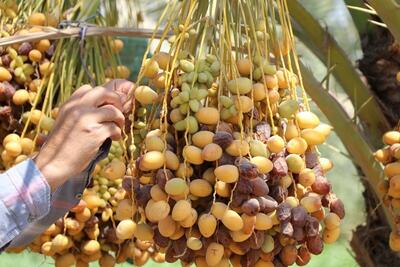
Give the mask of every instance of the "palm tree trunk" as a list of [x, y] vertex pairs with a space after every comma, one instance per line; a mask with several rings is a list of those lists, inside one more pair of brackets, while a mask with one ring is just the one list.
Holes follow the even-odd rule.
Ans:
[[[388, 30], [382, 27], [373, 26], [373, 30], [363, 36], [362, 41], [362, 45], [364, 56], [359, 62], [359, 67], [365, 76], [373, 91], [379, 100], [383, 110], [385, 111], [385, 115], [393, 126], [398, 123], [400, 116], [400, 83], [396, 78], [397, 73], [400, 71], [400, 44], [394, 41], [393, 37]], [[372, 18], [375, 20], [378, 18]]]
[[[395, 78], [400, 69], [400, 46], [389, 31], [382, 27], [373, 26], [372, 30], [366, 31], [362, 37], [362, 47], [364, 56], [359, 62], [359, 67], [369, 84], [385, 115], [392, 127], [398, 124], [400, 116], [400, 82]], [[380, 199], [377, 199], [368, 183], [364, 181], [365, 188], [364, 197], [366, 201], [367, 221], [365, 225], [359, 225], [353, 235], [351, 245], [356, 255], [356, 259], [361, 266], [381, 266], [383, 267], [400, 266], [400, 258], [397, 253], [392, 252], [388, 245], [390, 230], [382, 219], [384, 218], [376, 207], [383, 205]], [[373, 20], [380, 20], [374, 16]]]

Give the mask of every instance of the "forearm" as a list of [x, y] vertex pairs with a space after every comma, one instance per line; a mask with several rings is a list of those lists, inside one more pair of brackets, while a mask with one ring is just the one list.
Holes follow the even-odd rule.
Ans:
[[57, 220], [62, 217], [73, 207], [78, 203], [86, 186], [90, 180], [90, 176], [97, 162], [98, 162], [107, 156], [109, 150], [111, 145], [111, 140], [108, 139], [100, 148], [95, 157], [86, 169], [78, 175], [70, 178], [66, 182], [59, 186], [51, 196], [51, 202], [50, 209], [44, 217], [31, 223], [13, 239], [9, 246], [10, 247], [18, 247], [26, 245], [33, 241], [35, 238], [43, 232]]
[[6, 172], [0, 175], [0, 247], [3, 247], [22, 232], [28, 225], [38, 220], [47, 214], [50, 208], [50, 187], [32, 160], [27, 160], [17, 165]]

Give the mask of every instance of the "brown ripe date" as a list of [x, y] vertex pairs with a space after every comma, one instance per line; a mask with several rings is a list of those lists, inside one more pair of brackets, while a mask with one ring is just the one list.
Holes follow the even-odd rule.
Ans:
[[227, 246], [231, 243], [232, 239], [229, 233], [229, 230], [222, 224], [221, 223], [218, 227], [218, 229], [216, 232], [216, 238], [217, 242], [225, 246]]
[[242, 242], [238, 242], [237, 244], [238, 246], [244, 254], [250, 251], [251, 247], [250, 246], [250, 238]]
[[177, 240], [176, 240], [172, 242], [172, 246], [176, 255], [181, 255], [186, 252], [184, 251], [187, 250], [186, 238], [187, 237], [183, 236], [182, 237]]
[[284, 202], [280, 204], [279, 204], [276, 211], [277, 217], [280, 222], [286, 221], [290, 219], [291, 215], [291, 211], [292, 207], [288, 203]]
[[293, 232], [293, 236], [292, 237], [297, 241], [301, 243], [303, 243], [305, 240], [306, 236], [303, 228], [301, 227], [295, 227]]
[[233, 137], [229, 132], [223, 131], [218, 131], [214, 134], [213, 139], [213, 143], [217, 144], [218, 145], [223, 149], [225, 150], [232, 142], [233, 141]]
[[249, 162], [240, 162], [238, 168], [239, 168], [240, 176], [241, 178], [249, 180], [254, 179], [258, 176], [258, 172], [257, 167], [256, 165]]
[[296, 263], [298, 266], [302, 266], [306, 265], [310, 261], [311, 257], [310, 253], [306, 247], [302, 246], [298, 249], [298, 250], [297, 256]]
[[164, 190], [165, 188], [166, 181], [170, 179], [174, 178], [174, 176], [172, 172], [168, 169], [159, 169], [156, 174], [155, 176], [155, 180], [156, 184], [158, 184], [159, 187]]
[[257, 199], [253, 198], [250, 199], [245, 201], [242, 205], [242, 211], [246, 214], [250, 216], [255, 216], [260, 210], [260, 205]]
[[280, 232], [284, 235], [291, 237], [293, 236], [294, 230], [292, 224], [288, 221], [284, 221], [286, 222], [281, 222], [280, 227]]
[[273, 168], [272, 173], [278, 176], [283, 176], [287, 175], [288, 171], [288, 167], [284, 155], [280, 156], [275, 157], [272, 161], [273, 163]]
[[298, 252], [296, 246], [292, 245], [290, 245], [283, 247], [283, 248], [279, 254], [279, 257], [283, 265], [289, 266], [295, 263], [297, 258]]
[[170, 241], [169, 238], [165, 237], [161, 235], [158, 229], [155, 229], [153, 239], [155, 244], [160, 247], [164, 248], [168, 247]]
[[317, 235], [313, 237], [307, 237], [306, 242], [307, 247], [310, 253], [314, 254], [315, 255], [319, 255], [323, 250], [324, 245], [323, 242], [322, 238], [318, 235]]
[[231, 206], [235, 208], [239, 208], [240, 207], [244, 204], [244, 202], [248, 200], [249, 198], [248, 194], [242, 193], [235, 190], [233, 193], [232, 201]]
[[315, 218], [311, 216], [308, 216], [306, 220], [305, 228], [305, 232], [308, 238], [309, 237], [314, 237], [318, 235], [319, 235], [319, 221]]
[[[122, 181], [122, 188], [130, 195], [132, 192], [132, 187], [134, 190], [136, 186], [140, 186], [136, 183], [135, 183], [133, 179], [131, 178], [133, 177], [126, 176], [128, 177], [124, 177]], [[92, 180], [93, 182], [93, 179]]]
[[260, 205], [260, 211], [266, 213], [268, 213], [274, 211], [278, 206], [278, 204], [276, 200], [269, 196], [264, 196], [266, 197], [257, 197], [257, 199]]
[[[13, 96], [16, 91], [15, 87], [10, 83], [6, 81], [2, 81], [4, 82], [0, 82], [0, 100], [3, 101], [9, 100], [12, 99]], [[1, 111], [3, 116], [7, 114], [5, 111]], [[7, 107], [8, 106], [4, 106], [3, 109]], [[10, 116], [11, 114], [11, 108], [10, 110]]]
[[147, 202], [151, 199], [151, 195], [150, 193], [152, 185], [145, 185], [135, 190], [135, 197], [136, 203], [140, 206], [146, 206]]
[[99, 220], [97, 216], [92, 216], [90, 219], [85, 222], [85, 228], [89, 228], [94, 227], [97, 223], [98, 225]]
[[1, 62], [3, 67], [8, 67], [10, 64], [12, 60], [11, 57], [7, 54], [3, 55], [1, 57]]
[[255, 128], [255, 135], [259, 138], [256, 138], [264, 143], [266, 143], [268, 139], [271, 135], [271, 126], [266, 122], [260, 122]]
[[248, 240], [250, 241], [250, 248], [253, 249], [260, 249], [262, 246], [264, 242], [265, 236], [265, 232], [263, 231], [255, 231], [250, 237]]
[[186, 249], [185, 253], [180, 257], [179, 258], [181, 261], [181, 263], [187, 263], [187, 265], [182, 265], [185, 266], [190, 266], [191, 261], [192, 262], [194, 262], [195, 258], [195, 254], [194, 251], [190, 250], [191, 249]]
[[314, 183], [311, 186], [311, 187], [313, 191], [314, 192], [321, 195], [328, 195], [331, 190], [331, 185], [329, 181], [323, 176], [317, 176]]
[[227, 165], [234, 165], [236, 159], [237, 158], [226, 153], [223, 153], [221, 157], [217, 161], [218, 166]]
[[306, 209], [301, 206], [300, 206], [293, 208], [291, 211], [292, 217], [291, 221], [294, 226], [297, 227], [304, 227], [308, 215]]
[[275, 186], [271, 188], [270, 195], [279, 203], [283, 202], [287, 197], [288, 195], [288, 190], [285, 188], [281, 186]]
[[255, 196], [259, 196], [262, 197], [268, 195], [269, 191], [269, 188], [267, 184], [261, 177], [257, 177], [257, 178], [250, 180], [251, 188], [252, 188], [252, 192]]
[[312, 151], [306, 151], [305, 156], [306, 167], [311, 169], [318, 165], [319, 162], [317, 153], [316, 153]]
[[251, 180], [250, 181], [245, 179], [239, 178], [238, 182], [237, 182], [235, 191], [239, 192], [243, 194], [249, 194], [253, 193], [253, 183], [250, 183], [255, 180], [257, 179]]
[[118, 241], [117, 235], [116, 234], [116, 230], [113, 228], [108, 228], [108, 227], [103, 230], [103, 234], [106, 240], [111, 243], [117, 243]]
[[345, 215], [345, 209], [343, 203], [339, 198], [335, 197], [330, 200], [330, 202], [329, 207], [331, 212], [335, 213], [336, 214], [341, 218], [339, 219], [343, 219]]
[[326, 195], [321, 198], [321, 203], [323, 207], [329, 208], [329, 205], [331, 197], [330, 195]]
[[257, 250], [251, 250], [245, 255], [241, 257], [241, 266], [244, 267], [250, 267], [254, 266], [256, 262], [257, 262], [260, 257], [261, 252], [258, 248]]
[[173, 263], [177, 261], [178, 259], [175, 254], [174, 250], [172, 246], [169, 246], [166, 251], [165, 256], [165, 261], [169, 263]]
[[33, 49], [32, 45], [28, 42], [24, 42], [19, 46], [18, 50], [18, 54], [21, 55], [27, 56], [32, 49]]

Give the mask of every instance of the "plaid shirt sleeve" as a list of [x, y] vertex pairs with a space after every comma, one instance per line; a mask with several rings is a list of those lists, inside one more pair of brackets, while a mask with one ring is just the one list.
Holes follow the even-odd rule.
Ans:
[[33, 161], [29, 159], [17, 165], [0, 175], [0, 247], [3, 247], [20, 234], [23, 229], [27, 227], [30, 223], [43, 217], [50, 211], [50, 187], [38, 169]]
[[[37, 217], [28, 224], [25, 224], [23, 230], [17, 231], [17, 235], [13, 235], [11, 243], [1, 243], [0, 247], [6, 245], [7, 248], [25, 246], [31, 242], [39, 235], [58, 219], [63, 217], [70, 209], [78, 203], [82, 196], [83, 190], [87, 187], [90, 182], [90, 176], [96, 164], [101, 160], [107, 156], [112, 142], [108, 138], [100, 148], [96, 156], [85, 170], [75, 177], [69, 179], [52, 194], [50, 199], [47, 200], [46, 205], [46, 210], [42, 216]], [[2, 216], [0, 213], [0, 220], [2, 220]], [[39, 205], [40, 201], [34, 204]], [[4, 251], [5, 247], [2, 248]], [[2, 190], [0, 186], [0, 191]], [[1, 227], [0, 231], [2, 231]]]

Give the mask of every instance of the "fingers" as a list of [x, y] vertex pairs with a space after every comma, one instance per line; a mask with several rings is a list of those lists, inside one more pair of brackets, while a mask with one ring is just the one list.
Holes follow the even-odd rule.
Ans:
[[114, 79], [104, 85], [104, 87], [105, 87], [116, 92], [120, 97], [124, 107], [126, 103], [132, 94], [133, 94], [135, 85], [133, 82], [127, 80], [121, 79]]
[[104, 87], [95, 87], [84, 95], [81, 102], [88, 106], [95, 107], [99, 107], [105, 105], [110, 104], [114, 106], [120, 110], [122, 110], [122, 104], [121, 99], [118, 94]]
[[86, 84], [84, 85], [79, 88], [72, 94], [70, 99], [77, 99], [81, 97], [94, 88], [88, 84]]
[[124, 128], [125, 118], [122, 112], [114, 106], [112, 105], [105, 105], [97, 109], [94, 115], [96, 116], [96, 121], [100, 123], [110, 122], [114, 122], [116, 124], [121, 128]]
[[68, 101], [65, 102], [62, 106], [60, 110], [61, 113], [72, 108], [77, 104], [77, 100], [84, 96], [86, 93], [93, 89], [90, 85], [86, 84], [77, 89], [71, 96]]
[[121, 129], [116, 123], [112, 122], [104, 122], [106, 123], [102, 123], [102, 128], [101, 126], [100, 132], [101, 136], [106, 140], [107, 138], [111, 138], [112, 140], [116, 141], [120, 140], [122, 136], [122, 132]]
[[135, 84], [132, 82], [127, 80], [121, 79], [114, 79], [108, 82], [109, 83], [104, 84], [104, 88], [105, 87], [112, 90], [126, 94], [126, 95], [134, 88]]

